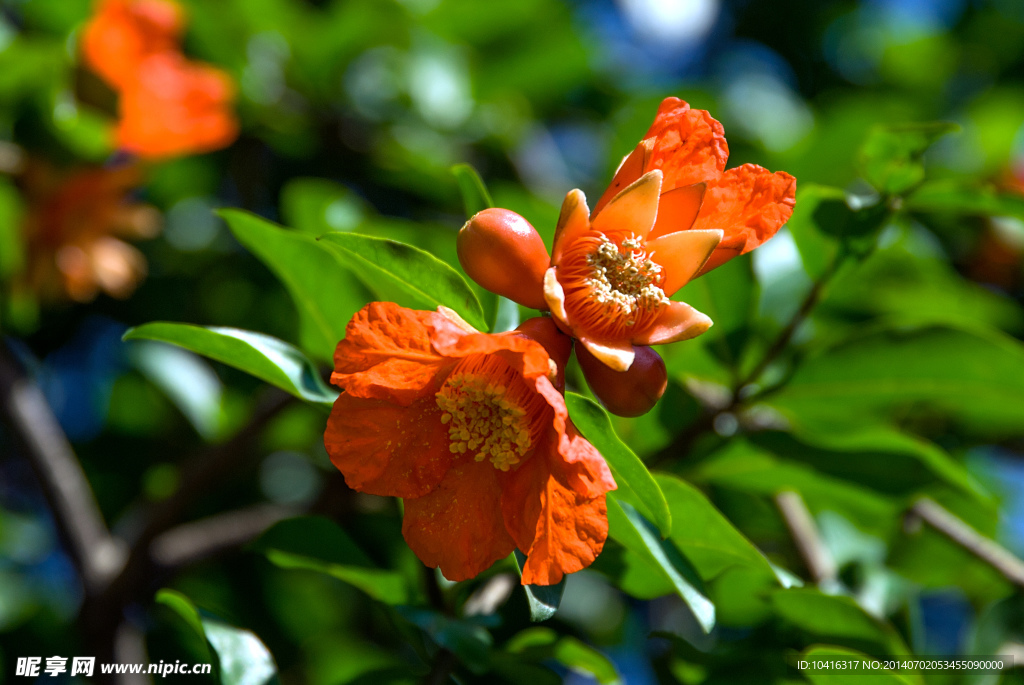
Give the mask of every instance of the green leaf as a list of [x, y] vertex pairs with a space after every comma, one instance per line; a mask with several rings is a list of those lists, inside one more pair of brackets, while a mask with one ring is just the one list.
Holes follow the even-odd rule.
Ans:
[[415, 595], [401, 572], [378, 568], [338, 525], [323, 517], [300, 517], [279, 522], [269, 529], [253, 544], [253, 548], [264, 553], [270, 561], [281, 568], [312, 570], [332, 576], [361, 590], [374, 599], [390, 605], [406, 604], [414, 600]]
[[487, 330], [487, 324], [479, 301], [464, 279], [449, 265], [421, 249], [395, 241], [349, 233], [329, 233], [320, 238], [319, 243], [335, 254], [344, 266], [352, 270], [379, 299], [394, 302], [410, 308], [432, 310], [441, 305], [451, 308], [478, 330]]
[[198, 611], [189, 599], [181, 593], [170, 589], [161, 589], [156, 593], [155, 602], [168, 608], [175, 613], [194, 634], [200, 637], [205, 641], [205, 631]]
[[0, 282], [4, 281], [20, 271], [24, 265], [24, 251], [22, 241], [22, 216], [23, 210], [20, 195], [13, 185], [4, 180], [0, 179]]
[[510, 639], [506, 646], [507, 652], [535, 661], [553, 659], [570, 669], [591, 677], [603, 685], [612, 685], [622, 682], [620, 675], [612, 662], [603, 654], [592, 647], [571, 636], [560, 637], [557, 632], [549, 628], [536, 627], [521, 631]]
[[495, 303], [493, 322], [489, 330], [493, 333], [500, 333], [513, 330], [519, 326], [520, 322], [520, 317], [519, 306], [513, 301], [502, 296], [494, 295]]
[[219, 327], [204, 327], [187, 324], [164, 322], [152, 322], [131, 329], [124, 334], [123, 340], [154, 340], [173, 344], [246, 372], [301, 399], [328, 407], [332, 405], [338, 394], [326, 386], [315, 367], [298, 349], [273, 337], [245, 330]]
[[893, 125], [878, 125], [870, 131], [859, 152], [860, 171], [868, 181], [883, 193], [896, 195], [906, 192], [923, 181], [925, 173], [921, 158], [925, 151], [938, 139], [944, 135], [960, 129], [956, 124], [940, 122]]
[[357, 229], [367, 217], [367, 209], [355, 193], [344, 186], [328, 180], [319, 178], [297, 178], [288, 182], [282, 190], [280, 202], [282, 217], [285, 224], [301, 232], [314, 237], [333, 231], [351, 231]]
[[278, 681], [276, 664], [270, 652], [261, 640], [252, 632], [236, 628], [212, 619], [204, 619], [202, 623], [207, 639], [217, 653], [220, 673], [220, 682], [224, 685], [263, 685]]
[[651, 520], [655, 522], [663, 537], [667, 537], [672, 531], [672, 517], [665, 497], [657, 483], [644, 464], [615, 433], [608, 413], [594, 401], [575, 393], [567, 392], [564, 397], [572, 421], [580, 431], [602, 455], [608, 464], [620, 490], [620, 496], [626, 496]]
[[1024, 385], [1024, 347], [1017, 341], [994, 331], [970, 330], [934, 326], [922, 328], [873, 330], [827, 349], [803, 363], [786, 386], [769, 399], [770, 404], [790, 415], [795, 422], [814, 427], [818, 431], [854, 428], [867, 422], [888, 423], [897, 415], [904, 421], [932, 422], [952, 419], [961, 432], [995, 439], [1019, 434], [1024, 421], [1024, 403], [1020, 402], [1020, 390]]
[[908, 655], [909, 651], [897, 632], [892, 626], [868, 614], [850, 597], [827, 595], [808, 587], [776, 591], [771, 594], [771, 603], [777, 615], [784, 620], [816, 638], [823, 638], [874, 654]]
[[819, 209], [824, 205], [837, 202], [846, 205], [846, 193], [841, 189], [811, 184], [804, 184], [798, 187], [796, 202], [793, 213], [786, 225], [794, 240], [807, 274], [816, 281], [832, 269], [839, 252], [840, 244], [834, 237], [819, 221], [828, 220], [827, 212], [819, 213]]
[[[847, 673], [837, 670], [833, 672], [803, 673], [806, 678], [814, 685], [846, 685], [853, 681], [858, 685], [912, 685], [915, 681], [907, 678], [899, 674], [888, 671]], [[816, 645], [806, 650], [800, 655], [799, 659], [810, 661], [817, 660], [827, 661], [834, 658], [865, 660], [878, 657], [870, 657], [861, 652], [829, 645]]]
[[668, 541], [661, 540], [655, 527], [642, 516], [633, 506], [610, 493], [607, 499], [608, 507], [609, 537], [615, 540], [631, 552], [643, 559], [671, 583], [674, 590], [689, 608], [705, 633], [709, 633], [715, 624], [715, 607], [703, 592], [702, 582], [698, 574], [687, 559]]
[[[564, 592], [567, 577], [563, 576], [562, 580], [557, 584], [545, 586], [537, 585], [523, 585], [527, 599], [532, 622], [540, 622], [549, 619], [556, 613]], [[526, 556], [518, 549], [513, 552], [517, 567], [520, 573], [526, 561]]]
[[286, 287], [299, 313], [301, 346], [321, 360], [331, 360], [335, 347], [344, 336], [346, 326], [352, 317], [369, 299], [369, 293], [349, 271], [340, 267], [336, 256], [325, 249], [312, 237], [274, 224], [250, 213], [238, 210], [223, 210], [217, 213], [225, 219], [237, 240], [267, 266]]
[[428, 634], [437, 644], [450, 650], [458, 656], [463, 664], [473, 672], [479, 674], [489, 669], [491, 648], [493, 643], [491, 635], [484, 627], [469, 620], [454, 619], [435, 611], [404, 606], [400, 606], [395, 608], [399, 615]]
[[467, 218], [471, 217], [484, 209], [495, 207], [493, 201], [483, 181], [475, 169], [470, 164], [459, 164], [451, 167], [451, 172], [456, 178], [463, 201]]
[[932, 213], [944, 213], [989, 216], [1006, 216], [1024, 220], [1024, 196], [1011, 193], [1002, 193], [990, 185], [976, 182], [951, 179], [943, 179], [923, 184], [905, 199], [904, 206], [908, 210]]

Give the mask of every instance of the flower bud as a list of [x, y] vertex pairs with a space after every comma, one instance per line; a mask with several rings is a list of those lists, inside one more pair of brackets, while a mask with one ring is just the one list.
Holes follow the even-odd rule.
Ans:
[[665, 363], [656, 351], [646, 346], [634, 346], [635, 358], [628, 370], [624, 372], [615, 371], [596, 358], [582, 345], [577, 345], [576, 354], [589, 386], [607, 410], [616, 415], [627, 417], [636, 417], [644, 414], [654, 407], [667, 388], [667, 375]]
[[554, 386], [560, 391], [564, 391], [564, 380], [565, 368], [572, 350], [572, 339], [561, 332], [551, 317], [533, 317], [524, 322], [515, 331], [541, 344], [546, 350], [556, 369], [556, 376], [552, 381]]
[[490, 208], [477, 213], [463, 226], [458, 235], [457, 246], [459, 261], [468, 275], [485, 289], [533, 309], [546, 310], [547, 305], [543, 296], [543, 277], [551, 261], [542, 239], [532, 225], [519, 215], [506, 209]]

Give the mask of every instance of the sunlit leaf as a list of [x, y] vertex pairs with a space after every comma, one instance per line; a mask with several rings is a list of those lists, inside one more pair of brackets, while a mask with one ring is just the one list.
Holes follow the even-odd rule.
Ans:
[[319, 242], [338, 257], [340, 263], [353, 271], [378, 298], [416, 309], [432, 310], [441, 305], [451, 308], [477, 329], [486, 331], [487, 325], [482, 308], [476, 296], [463, 279], [452, 267], [423, 250], [400, 242], [350, 233], [330, 233], [321, 237]]
[[188, 324], [164, 322], [152, 322], [131, 329], [123, 335], [124, 340], [154, 340], [174, 344], [246, 372], [279, 388], [301, 399], [326, 406], [332, 405], [337, 396], [323, 381], [314, 365], [296, 348], [273, 337], [254, 332], [222, 327], [204, 327]]
[[571, 636], [561, 636], [551, 628], [537, 627], [521, 631], [511, 638], [506, 645], [507, 652], [535, 661], [553, 659], [570, 669], [591, 677], [603, 685], [612, 685], [623, 682], [614, 664], [603, 654], [592, 647]]
[[261, 640], [252, 632], [236, 628], [212, 619], [203, 619], [203, 625], [207, 639], [217, 653], [220, 673], [220, 682], [224, 685], [263, 685], [277, 681], [277, 666], [270, 652]]
[[288, 290], [300, 315], [300, 335], [302, 346], [322, 360], [330, 360], [337, 344], [344, 336], [347, 323], [369, 298], [369, 293], [349, 271], [340, 267], [337, 258], [328, 252], [310, 236], [278, 226], [252, 214], [237, 210], [222, 210], [220, 214], [228, 224], [235, 237], [251, 252], [272, 270]]
[[573, 422], [583, 435], [593, 444], [606, 460], [618, 486], [623, 496], [628, 496], [643, 513], [656, 524], [664, 538], [672, 531], [672, 516], [667, 502], [657, 482], [640, 459], [615, 434], [609, 415], [600, 405], [585, 397], [571, 392], [565, 394], [566, 405]]
[[[531, 620], [537, 622], [544, 621], [552, 617], [557, 611], [565, 589], [566, 577], [563, 576], [562, 580], [557, 584], [544, 586], [540, 585], [523, 585], [530, 611]], [[514, 555], [518, 569], [521, 571], [526, 561], [526, 557], [520, 550], [515, 550]]]
[[945, 213], [988, 216], [1008, 216], [1024, 220], [1024, 195], [1000, 192], [990, 185], [976, 182], [953, 179], [942, 179], [923, 184], [905, 199], [905, 206], [908, 210], [932, 213]]
[[851, 597], [827, 595], [816, 589], [804, 588], [774, 591], [771, 595], [771, 602], [779, 617], [818, 639], [840, 642], [846, 646], [876, 654], [906, 655], [910, 652], [897, 632], [892, 626], [868, 614]]
[[460, 164], [452, 167], [451, 171], [456, 178], [462, 198], [467, 218], [485, 209], [494, 207], [493, 201], [482, 179], [473, 167], [468, 164]]
[[21, 225], [22, 205], [18, 191], [9, 183], [0, 178], [0, 282], [3, 282], [23, 268], [24, 260]]
[[920, 157], [937, 139], [951, 132], [959, 130], [959, 125], [942, 122], [931, 122], [896, 125], [879, 125], [870, 131], [860, 150], [859, 159], [862, 173], [867, 180], [879, 190], [888, 194], [899, 194], [909, 190], [924, 180], [925, 172]]

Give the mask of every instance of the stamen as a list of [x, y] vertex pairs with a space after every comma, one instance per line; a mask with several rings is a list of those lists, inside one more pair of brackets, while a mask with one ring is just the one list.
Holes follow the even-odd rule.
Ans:
[[448, 426], [449, 448], [453, 454], [472, 454], [477, 462], [488, 460], [499, 470], [508, 471], [522, 460], [535, 444], [544, 425], [545, 411], [550, 409], [538, 392], [528, 389], [522, 377], [497, 355], [479, 355], [463, 360], [436, 394], [437, 405], [442, 411], [441, 422]]

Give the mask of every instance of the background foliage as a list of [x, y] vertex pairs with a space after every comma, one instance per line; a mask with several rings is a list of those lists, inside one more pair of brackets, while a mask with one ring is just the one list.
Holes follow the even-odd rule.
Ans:
[[[1024, 554], [1024, 307], [1024, 11], [1012, 0], [721, 1], [595, 0], [182, 0], [190, 17], [185, 50], [230, 72], [238, 87], [242, 137], [226, 151], [153, 163], [136, 197], [160, 209], [165, 230], [139, 246], [147, 257], [149, 276], [130, 299], [74, 304], [39, 299], [15, 285], [26, 260], [19, 219], [32, 209], [14, 175], [0, 176], [0, 323], [5, 337], [5, 384], [36, 383], [73, 446], [113, 538], [99, 537], [126, 566], [112, 579], [82, 572], [84, 552], [66, 543], [31, 458], [8, 421], [0, 435], [0, 681], [11, 679], [17, 656], [95, 654], [113, 661], [213, 661], [220, 682], [357, 683], [458, 682], [839, 683], [843, 676], [800, 675], [791, 659], [824, 645], [873, 655], [1022, 653], [1021, 565], [1006, 553]], [[402, 541], [397, 502], [350, 492], [326, 459], [321, 436], [333, 391], [320, 380], [351, 314], [373, 297], [427, 309], [446, 303], [480, 328], [506, 329], [517, 313], [461, 277], [454, 234], [484, 196], [527, 217], [549, 243], [562, 195], [575, 186], [596, 198], [668, 93], [709, 111], [725, 124], [733, 166], [750, 161], [799, 178], [797, 209], [786, 230], [759, 250], [696, 280], [677, 295], [716, 321], [700, 339], [663, 348], [670, 388], [656, 410], [638, 419], [611, 418], [591, 400], [578, 368], [568, 370], [572, 418], [612, 464], [620, 490], [608, 506], [613, 536], [596, 564], [555, 590], [512, 591], [513, 558], [474, 581], [453, 585], [424, 570]], [[2, 0], [0, 9], [0, 156], [25, 155], [65, 167], [106, 162], [113, 153], [104, 127], [111, 111], [78, 61], [77, 36], [92, 7], [88, 0]], [[1020, 669], [994, 677], [932, 673], [850, 678], [855, 683], [1020, 682]], [[966, 546], [949, 539], [951, 530], [981, 535]]]

